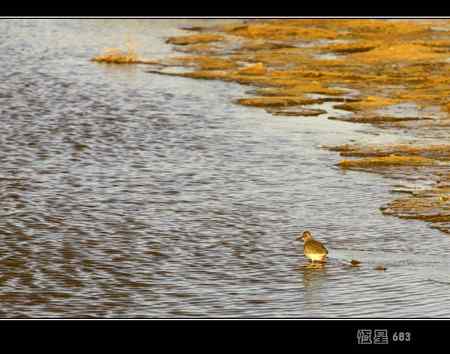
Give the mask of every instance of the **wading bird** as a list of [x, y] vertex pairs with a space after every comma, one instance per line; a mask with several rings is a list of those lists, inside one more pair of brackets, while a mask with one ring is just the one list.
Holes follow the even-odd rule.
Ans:
[[322, 243], [313, 239], [312, 235], [309, 231], [305, 231], [302, 235], [298, 236], [297, 240], [300, 240], [304, 242], [304, 255], [308, 258], [313, 262], [317, 261], [320, 262], [326, 262], [326, 258], [328, 253], [328, 251]]

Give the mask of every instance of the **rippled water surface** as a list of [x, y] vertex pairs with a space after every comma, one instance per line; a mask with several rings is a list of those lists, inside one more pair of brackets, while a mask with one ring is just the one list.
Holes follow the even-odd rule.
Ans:
[[[164, 43], [165, 37], [184, 33], [178, 28], [189, 21], [175, 20], [0, 20], [0, 302], [0, 317], [415, 317], [448, 317], [450, 313], [450, 239], [423, 223], [382, 216], [378, 208], [393, 197], [388, 193], [394, 181], [375, 175], [357, 172], [343, 173], [333, 165], [339, 160], [336, 154], [320, 149], [320, 145], [381, 139], [366, 126], [317, 118], [274, 117], [259, 109], [238, 106], [231, 102], [251, 88], [228, 83], [147, 74], [148, 66], [106, 66], [88, 61], [106, 47], [119, 46], [131, 40], [143, 57], [154, 58], [168, 56], [173, 49]], [[301, 245], [294, 241], [296, 235], [307, 228], [330, 248], [330, 262], [323, 268], [307, 268]], [[346, 267], [342, 261], [354, 258], [363, 261], [361, 268]], [[388, 267], [385, 272], [372, 269], [380, 263]], [[399, 139], [384, 134], [383, 139]]]

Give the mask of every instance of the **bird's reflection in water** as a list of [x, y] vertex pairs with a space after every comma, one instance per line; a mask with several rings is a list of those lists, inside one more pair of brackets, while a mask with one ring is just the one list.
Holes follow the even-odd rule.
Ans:
[[326, 263], [310, 263], [305, 265], [300, 266], [299, 269], [303, 274], [303, 282], [306, 289], [316, 287], [323, 283], [325, 277], [326, 271]]
[[303, 276], [303, 282], [305, 291], [304, 295], [305, 305], [310, 311], [315, 311], [321, 312], [321, 291], [326, 281], [327, 276], [326, 263], [308, 263], [310, 264], [300, 265], [299, 270]]

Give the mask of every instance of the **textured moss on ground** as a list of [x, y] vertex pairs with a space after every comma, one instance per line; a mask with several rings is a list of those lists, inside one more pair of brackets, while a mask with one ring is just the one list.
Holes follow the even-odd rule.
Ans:
[[[194, 71], [175, 73], [159, 73], [199, 79], [221, 80], [254, 86], [253, 94], [236, 100], [238, 104], [263, 108], [275, 115], [295, 115], [299, 112], [308, 113], [307, 105], [325, 102], [335, 102], [335, 108], [347, 111], [348, 115], [334, 118], [350, 122], [369, 123], [384, 129], [407, 129], [410, 135], [423, 136], [444, 135], [450, 129], [450, 42], [447, 31], [432, 30], [437, 26], [450, 28], [450, 20], [399, 21], [376, 19], [286, 19], [280, 20], [259, 20], [239, 23], [190, 28], [195, 34], [169, 38], [168, 42], [189, 56], [152, 62], [169, 66], [186, 66]], [[340, 166], [346, 169], [359, 169], [392, 174], [407, 170], [410, 177], [420, 169], [426, 182], [431, 182], [450, 159], [448, 144], [411, 145], [351, 146], [334, 147], [342, 156], [361, 158], [341, 161]], [[413, 199], [394, 203], [383, 212], [401, 217], [416, 218], [428, 221], [441, 230], [450, 230], [450, 224], [444, 211], [447, 204], [439, 202], [446, 194], [441, 185], [427, 191], [433, 196], [425, 194], [415, 195]], [[93, 58], [97, 61], [121, 64], [152, 63], [139, 57], [135, 52], [115, 52]], [[401, 104], [414, 104], [417, 108], [417, 115], [392, 115], [383, 111]], [[433, 209], [433, 213], [423, 214], [428, 207]], [[347, 96], [348, 88], [357, 93]], [[320, 94], [319, 98], [311, 98], [310, 94]], [[321, 111], [309, 111], [312, 116]], [[429, 114], [431, 108], [439, 112]], [[446, 182], [450, 178], [438, 177]]]
[[344, 169], [367, 168], [373, 168], [391, 166], [428, 166], [438, 164], [435, 160], [422, 157], [418, 156], [403, 156], [391, 155], [389, 156], [375, 157], [365, 158], [353, 160], [343, 160], [339, 162], [339, 166]]

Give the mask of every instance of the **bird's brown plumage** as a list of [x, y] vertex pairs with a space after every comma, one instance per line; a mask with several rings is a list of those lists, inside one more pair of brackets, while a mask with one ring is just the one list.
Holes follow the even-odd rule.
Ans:
[[324, 254], [328, 254], [328, 252], [326, 248], [319, 242], [315, 240], [310, 240], [305, 242], [304, 247], [305, 252], [311, 253]]
[[300, 240], [304, 242], [304, 255], [308, 258], [313, 262], [315, 261], [324, 262], [326, 259], [328, 252], [321, 242], [314, 240], [310, 232], [305, 230], [302, 235], [297, 237], [297, 240]]
[[311, 239], [305, 242], [304, 247], [304, 252], [307, 257], [312, 259], [315, 260], [315, 258], [319, 258], [322, 260], [327, 256], [328, 252], [326, 248], [319, 242], [315, 240]]

